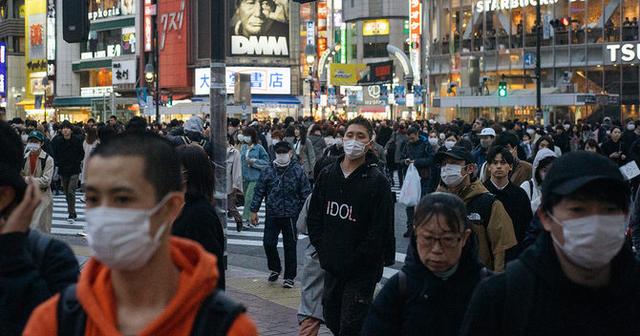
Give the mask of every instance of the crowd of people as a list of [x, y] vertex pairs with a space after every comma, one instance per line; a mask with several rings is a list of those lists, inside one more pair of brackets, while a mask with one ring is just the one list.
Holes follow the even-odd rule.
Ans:
[[[302, 294], [298, 317], [301, 335], [317, 335], [323, 323], [336, 335], [421, 335], [428, 331], [441, 335], [640, 334], [640, 268], [634, 252], [640, 249], [640, 201], [637, 197], [640, 171], [640, 121], [558, 121], [553, 127], [518, 121], [495, 122], [480, 118], [471, 123], [397, 120], [370, 121], [360, 117], [346, 121], [320, 121], [290, 118], [264, 121], [229, 119], [227, 130], [227, 216], [235, 221], [237, 232], [258, 225], [260, 208], [265, 207], [263, 243], [271, 283], [283, 278], [282, 287], [291, 289], [299, 277]], [[255, 327], [240, 305], [224, 296], [223, 234], [223, 223], [215, 212], [213, 146], [207, 117], [193, 116], [186, 121], [153, 126], [138, 116], [123, 124], [114, 116], [106, 123], [40, 123], [18, 120], [0, 124], [2, 147], [7, 154], [0, 165], [0, 278], [15, 291], [2, 291], [0, 317], [1, 331], [33, 335], [50, 334], [80, 326], [99, 334], [187, 334], [193, 324], [203, 331], [225, 330], [234, 335], [255, 335]], [[95, 254], [80, 274], [71, 249], [51, 236], [52, 194], [62, 189], [68, 204], [69, 221], [76, 220], [75, 195], [77, 188], [85, 190], [87, 242]], [[374, 297], [375, 286], [381, 281], [384, 267], [396, 263], [395, 207], [404, 207], [406, 221], [401, 224], [409, 243], [404, 265]], [[416, 205], [397, 204], [391, 187], [403, 188], [414, 180], [404, 178], [413, 167], [418, 171], [421, 199]], [[298, 271], [297, 246], [299, 232], [308, 236], [302, 269]], [[278, 252], [278, 235], [283, 236], [284, 268]], [[199, 308], [215, 305], [226, 307], [213, 313]], [[66, 304], [80, 309], [60, 311]], [[104, 292], [113, 287], [113, 296]]]

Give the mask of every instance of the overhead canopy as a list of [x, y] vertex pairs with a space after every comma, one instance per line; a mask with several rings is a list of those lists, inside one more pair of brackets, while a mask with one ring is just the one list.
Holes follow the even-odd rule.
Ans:
[[290, 95], [252, 95], [252, 106], [260, 108], [293, 108], [302, 104], [297, 97]]

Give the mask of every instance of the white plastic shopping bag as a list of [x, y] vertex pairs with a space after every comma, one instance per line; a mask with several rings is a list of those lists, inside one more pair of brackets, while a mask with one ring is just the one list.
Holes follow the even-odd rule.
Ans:
[[413, 207], [417, 205], [421, 198], [421, 192], [422, 192], [420, 175], [419, 174], [413, 163], [411, 163], [408, 168], [400, 193], [398, 202], [408, 207]]

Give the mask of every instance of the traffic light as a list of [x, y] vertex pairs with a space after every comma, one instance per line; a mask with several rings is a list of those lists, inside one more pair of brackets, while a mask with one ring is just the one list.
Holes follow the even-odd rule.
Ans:
[[498, 87], [498, 96], [501, 97], [506, 97], [507, 95], [507, 85], [506, 81], [500, 81]]

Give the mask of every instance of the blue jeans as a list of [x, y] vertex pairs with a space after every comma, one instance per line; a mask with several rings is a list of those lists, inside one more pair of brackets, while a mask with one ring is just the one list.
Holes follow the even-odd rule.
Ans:
[[277, 247], [279, 234], [282, 232], [285, 258], [285, 268], [284, 279], [294, 280], [297, 274], [297, 230], [294, 218], [277, 218], [267, 217], [265, 221], [265, 226], [263, 238], [263, 244], [268, 264], [269, 271], [280, 273], [282, 272], [282, 268]]

